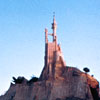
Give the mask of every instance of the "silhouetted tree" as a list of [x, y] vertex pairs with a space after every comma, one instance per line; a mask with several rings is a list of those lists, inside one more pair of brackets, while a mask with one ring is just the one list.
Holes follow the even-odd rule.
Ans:
[[86, 67], [82, 69], [86, 72], [84, 73], [86, 73], [90, 72], [89, 68]]
[[13, 78], [13, 82], [16, 84], [21, 84], [24, 80], [26, 78], [22, 77], [17, 77], [19, 78], [11, 77]]
[[38, 81], [38, 78], [34, 76], [27, 82], [29, 83], [33, 83]]

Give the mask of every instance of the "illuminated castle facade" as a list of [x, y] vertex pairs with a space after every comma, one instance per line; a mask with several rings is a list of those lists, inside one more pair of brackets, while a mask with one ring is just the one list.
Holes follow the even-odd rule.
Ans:
[[[60, 71], [60, 68], [67, 66], [66, 65], [65, 61], [64, 61], [60, 45], [58, 44], [57, 43], [57, 37], [56, 32], [57, 26], [55, 18], [55, 17], [54, 15], [52, 26], [53, 33], [49, 34], [47, 29], [45, 29], [45, 60], [44, 58], [45, 62], [44, 68], [40, 77], [40, 79], [44, 79], [53, 78], [57, 77], [57, 75]], [[49, 42], [48, 39], [48, 35], [51, 35], [53, 39], [52, 38], [52, 42]]]

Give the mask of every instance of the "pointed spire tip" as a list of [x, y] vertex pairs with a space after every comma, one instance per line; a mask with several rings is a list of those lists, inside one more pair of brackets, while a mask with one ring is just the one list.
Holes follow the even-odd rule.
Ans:
[[53, 12], [53, 17], [55, 17], [55, 12]]

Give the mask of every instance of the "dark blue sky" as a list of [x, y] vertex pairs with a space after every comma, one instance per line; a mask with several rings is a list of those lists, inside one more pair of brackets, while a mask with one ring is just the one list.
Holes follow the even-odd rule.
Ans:
[[100, 82], [100, 77], [99, 79], [100, 73], [99, 74], [100, 67], [99, 69], [100, 63], [100, 0], [0, 0], [0, 81], [0, 94], [7, 90], [12, 80], [12, 76], [24, 76], [29, 79], [32, 75], [34, 75], [39, 76], [43, 68], [44, 62], [44, 30], [46, 26], [51, 34], [52, 30], [51, 29], [51, 24], [53, 20], [53, 12], [55, 12], [56, 19], [57, 23], [57, 31], [58, 41], [61, 45], [64, 57], [67, 65], [73, 66], [77, 67], [82, 70], [85, 66], [86, 67], [90, 68], [90, 75], [93, 74]]

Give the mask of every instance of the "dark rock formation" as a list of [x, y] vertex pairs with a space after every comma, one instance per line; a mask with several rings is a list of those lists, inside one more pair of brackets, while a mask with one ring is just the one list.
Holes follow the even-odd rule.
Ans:
[[[20, 84], [11, 84], [10, 88], [9, 89], [6, 93], [6, 94], [0, 97], [0, 100], [100, 100], [98, 98], [99, 94], [98, 96], [99, 85], [98, 81], [89, 75], [87, 75], [84, 73], [80, 71], [76, 68], [68, 67], [64, 67], [61, 69], [62, 73], [60, 73], [60, 77], [50, 78], [47, 80], [45, 80], [34, 82], [29, 85], [24, 83]], [[95, 98], [96, 96], [96, 99]]]

